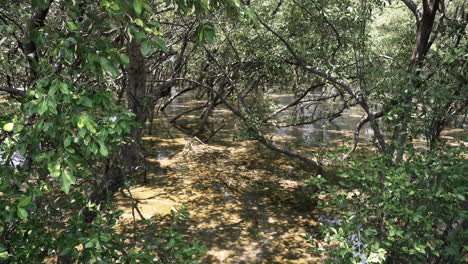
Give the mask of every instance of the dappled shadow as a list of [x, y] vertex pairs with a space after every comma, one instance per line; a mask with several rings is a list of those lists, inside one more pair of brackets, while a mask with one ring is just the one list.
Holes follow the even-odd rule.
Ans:
[[[207, 248], [207, 256], [203, 259], [203, 263], [313, 263], [319, 261], [319, 257], [307, 253], [307, 244], [304, 238], [307, 232], [315, 227], [312, 202], [307, 200], [307, 193], [301, 193], [303, 180], [312, 175], [297, 168], [298, 165], [274, 153], [265, 150], [254, 142], [238, 142], [236, 147], [228, 147], [213, 145], [206, 145], [195, 140], [185, 141], [178, 139], [161, 139], [144, 137], [147, 165], [147, 184], [140, 180], [131, 188], [131, 192], [143, 217], [147, 219], [153, 216], [162, 217], [170, 213], [171, 209], [185, 204], [191, 214], [183, 231], [201, 241]], [[119, 208], [124, 210], [123, 223], [132, 219], [131, 201], [129, 195], [120, 193], [115, 198]], [[141, 219], [138, 212], [134, 212], [136, 219]], [[159, 146], [159, 152], [152, 146]]]
[[[301, 164], [291, 160], [278, 153], [272, 152], [255, 141], [237, 140], [236, 123], [229, 112], [224, 109], [216, 109], [210, 119], [216, 128], [222, 124], [226, 126], [206, 144], [195, 138], [181, 135], [181, 132], [167, 126], [167, 118], [159, 116], [152, 128], [153, 135], [143, 137], [143, 144], [146, 161], [146, 182], [142, 176], [131, 189], [132, 195], [135, 199], [143, 217], [147, 219], [153, 216], [163, 219], [174, 209], [184, 204], [191, 215], [185, 225], [180, 230], [201, 241], [207, 248], [207, 254], [203, 259], [203, 263], [313, 263], [322, 262], [322, 257], [311, 254], [304, 236], [317, 228], [314, 202], [311, 198], [314, 190], [304, 186], [304, 181], [314, 174], [304, 170]], [[353, 135], [352, 130], [344, 130], [340, 128], [344, 122], [354, 122], [362, 117], [359, 113], [355, 116], [339, 119], [328, 127], [312, 127], [308, 129], [287, 128], [277, 130], [265, 131], [267, 137], [279, 145], [294, 147], [297, 151], [307, 155], [327, 155], [321, 149], [322, 144], [340, 146], [344, 144], [343, 139], [349, 140]], [[124, 212], [122, 223], [128, 226], [132, 217], [131, 202], [127, 195], [118, 194], [115, 198], [119, 206]], [[180, 125], [196, 132], [196, 126], [200, 121], [199, 112], [194, 112], [176, 121]], [[179, 103], [167, 111], [173, 114], [194, 106], [196, 102], [188, 100], [189, 105]], [[137, 220], [141, 218], [138, 213], [133, 212]]]
[[[131, 233], [133, 216], [138, 220], [156, 217], [154, 228], [151, 232], [141, 222], [137, 222], [137, 230], [148, 235], [158, 235], [168, 223], [170, 211], [184, 204], [191, 215], [185, 225], [179, 226], [179, 230], [202, 242], [207, 248], [207, 254], [203, 259], [203, 263], [323, 263], [323, 256], [314, 256], [307, 250], [308, 245], [304, 237], [307, 233], [317, 232], [316, 214], [312, 197], [314, 190], [303, 186], [305, 180], [314, 175], [304, 170], [300, 164], [268, 150], [257, 142], [237, 139], [237, 124], [226, 109], [216, 109], [210, 119], [216, 128], [222, 124], [225, 128], [209, 140], [209, 144], [204, 144], [197, 138], [185, 136], [167, 124], [167, 117], [158, 117], [152, 128], [152, 134], [143, 138], [143, 145], [146, 163], [146, 174], [138, 179], [131, 189], [131, 194], [138, 209], [133, 211], [129, 192], [118, 193], [115, 198], [117, 205], [125, 212], [119, 226]], [[280, 146], [293, 148], [298, 152], [314, 158], [320, 162], [325, 162], [329, 151], [342, 146], [349, 146], [353, 137], [355, 125], [362, 117], [362, 112], [353, 107], [348, 113], [326, 124], [308, 125], [298, 128], [273, 129], [264, 132], [266, 136]], [[373, 132], [364, 126], [361, 136], [359, 150], [352, 155], [369, 155], [374, 149], [370, 141]], [[193, 112], [177, 120], [178, 124], [194, 132], [200, 120], [200, 112]], [[167, 111], [173, 116], [177, 113], [191, 108], [200, 102], [188, 99], [169, 106]], [[455, 141], [465, 134], [456, 129], [443, 133], [443, 139]], [[335, 168], [326, 170], [325, 175], [332, 183], [336, 183]], [[415, 147], [423, 142], [415, 139]], [[279, 96], [274, 100], [283, 100], [285, 96]]]

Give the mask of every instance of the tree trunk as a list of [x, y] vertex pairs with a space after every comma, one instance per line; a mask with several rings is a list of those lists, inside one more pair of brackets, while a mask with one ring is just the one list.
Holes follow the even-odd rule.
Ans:
[[44, 26], [46, 18], [49, 12], [49, 8], [53, 1], [54, 0], [49, 0], [47, 4], [48, 4], [46, 8], [39, 6], [33, 9], [31, 16], [28, 22], [28, 30], [25, 35], [22, 43], [21, 44], [21, 48], [24, 54], [28, 60], [31, 72], [34, 80], [38, 79], [37, 65], [38, 57], [36, 52], [37, 48], [34, 41], [31, 38], [34, 32], [38, 29]]
[[[113, 194], [119, 190], [125, 182], [125, 176], [134, 172], [137, 166], [142, 162], [143, 158], [140, 146], [143, 128], [143, 126], [148, 116], [148, 112], [145, 106], [146, 86], [146, 81], [145, 60], [140, 51], [140, 45], [135, 42], [129, 42], [127, 51], [130, 59], [130, 64], [127, 73], [127, 107], [135, 114], [140, 126], [133, 128], [131, 134], [133, 140], [118, 150], [109, 161], [105, 171], [104, 176], [101, 182], [97, 184], [95, 189], [90, 196], [91, 202], [100, 205], [105, 206], [106, 201], [112, 198]], [[90, 211], [85, 208], [83, 215], [87, 224], [91, 224], [97, 215], [97, 211]], [[75, 262], [70, 254], [58, 257], [57, 263], [64, 264], [71, 264]]]
[[128, 45], [127, 52], [130, 59], [130, 64], [127, 73], [127, 106], [136, 116], [137, 121], [143, 126], [133, 129], [132, 135], [136, 142], [139, 143], [141, 139], [144, 124], [147, 119], [149, 111], [148, 111], [150, 102], [146, 99], [146, 77], [145, 60], [140, 51], [140, 44], [132, 40]]
[[[431, 46], [430, 37], [432, 32], [436, 14], [439, 7], [439, 0], [434, 0], [432, 4], [430, 5], [427, 0], [423, 0], [423, 13], [414, 12], [417, 22], [417, 27], [416, 38], [410, 63], [406, 72], [411, 75], [419, 75], [421, 71], [417, 71], [418, 68], [422, 67], [424, 59]], [[392, 148], [390, 152], [393, 156], [393, 163], [398, 163], [402, 160], [404, 147], [407, 142], [408, 138], [407, 136], [408, 132], [409, 119], [411, 118], [411, 110], [409, 109], [398, 117], [398, 123], [395, 128], [392, 136], [393, 142]], [[411, 90], [404, 98], [401, 104], [405, 107], [410, 105], [413, 99], [412, 92]], [[411, 76], [408, 81], [410, 89], [412, 88], [416, 89], [419, 85]]]

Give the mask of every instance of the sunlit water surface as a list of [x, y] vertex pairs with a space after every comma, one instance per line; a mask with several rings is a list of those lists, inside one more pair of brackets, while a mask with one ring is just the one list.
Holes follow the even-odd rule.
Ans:
[[[304, 238], [305, 234], [316, 232], [317, 221], [332, 221], [319, 215], [310, 201], [308, 191], [303, 182], [314, 174], [303, 170], [300, 163], [289, 159], [280, 154], [271, 152], [257, 142], [244, 139], [239, 131], [239, 124], [226, 109], [216, 109], [211, 118], [212, 130], [225, 127], [206, 144], [173, 128], [166, 120], [201, 103], [187, 95], [174, 101], [165, 111], [167, 117], [161, 114], [154, 120], [152, 134], [143, 138], [147, 169], [146, 180], [141, 179], [131, 189], [132, 195], [138, 202], [138, 208], [146, 219], [155, 216], [163, 221], [172, 209], [185, 205], [191, 214], [186, 225], [180, 229], [207, 246], [207, 254], [203, 259], [203, 263], [323, 263], [324, 256], [314, 255], [307, 250], [309, 246]], [[320, 159], [326, 152], [341, 146], [350, 146], [356, 123], [363, 117], [363, 112], [358, 107], [354, 107], [331, 122], [320, 122], [299, 127], [275, 128], [268, 128], [264, 131], [270, 139], [280, 146], [289, 148], [308, 156]], [[120, 209], [124, 210], [123, 219], [120, 224], [125, 229], [130, 230], [132, 218], [131, 202], [127, 195], [121, 193], [114, 197]], [[199, 120], [200, 112], [194, 112], [177, 121], [183, 128], [195, 131]], [[371, 139], [374, 132], [368, 127], [364, 127], [361, 133], [361, 148], [372, 151]], [[282, 105], [291, 101], [292, 97], [288, 95], [271, 95], [270, 99]], [[318, 106], [325, 110], [336, 106], [333, 101]], [[454, 138], [451, 134], [464, 133], [464, 129], [448, 133], [443, 136]], [[142, 218], [136, 213], [137, 220]]]

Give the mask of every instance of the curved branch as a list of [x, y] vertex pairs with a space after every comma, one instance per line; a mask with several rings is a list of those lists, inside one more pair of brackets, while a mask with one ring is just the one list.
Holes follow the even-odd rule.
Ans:
[[309, 88], [299, 97], [296, 100], [289, 104], [274, 111], [274, 112], [264, 119], [264, 122], [266, 122], [275, 116], [287, 109], [300, 103], [301, 101], [309, 92], [325, 85], [325, 83], [319, 83], [321, 84], [314, 85]]
[[0, 88], [0, 91], [6, 92], [10, 94], [10, 95], [17, 96], [22, 96], [26, 93], [25, 92], [24, 90], [21, 90], [13, 88]]
[[282, 0], [279, 0], [277, 5], [275, 9], [272, 11], [271, 16], [275, 16], [277, 13], [283, 2]]
[[31, 40], [33, 32], [40, 28], [44, 26], [46, 18], [49, 12], [50, 7], [54, 0], [49, 0], [47, 4], [48, 4], [46, 8], [38, 7], [35, 8], [32, 13], [28, 23], [28, 28], [24, 40], [21, 44], [20, 47], [30, 64], [31, 72], [36, 80], [38, 73], [35, 65], [39, 59], [36, 51], [37, 47], [34, 41]]
[[171, 104], [173, 100], [174, 100], [178, 97], [186, 93], [195, 89], [197, 87], [195, 86], [191, 86], [193, 87], [189, 87], [178, 92], [169, 98], [169, 99], [164, 105], [159, 108], [160, 111], [164, 111], [167, 106]]
[[314, 124], [315, 123], [323, 120], [332, 121], [337, 118], [343, 115], [344, 111], [358, 104], [357, 102], [349, 103], [352, 99], [349, 100], [344, 102], [343, 106], [339, 109], [336, 111], [325, 116], [318, 117], [313, 119], [300, 121], [295, 123], [283, 125], [277, 125], [276, 127], [280, 128], [298, 126]]
[[418, 9], [417, 4], [415, 3], [411, 0], [401, 0], [408, 8], [414, 15], [417, 20], [419, 20], [420, 15]]
[[364, 95], [355, 93], [350, 86], [343, 81], [315, 67], [308, 65], [296, 52], [289, 42], [269, 26], [257, 15], [258, 20], [265, 28], [279, 39], [286, 47], [290, 53], [296, 61], [298, 65], [302, 67], [309, 72], [322, 78], [340, 87], [349, 94], [352, 98], [356, 100], [369, 117], [373, 129], [374, 129], [378, 143], [378, 148], [382, 151], [386, 150], [387, 146], [382, 132], [377, 124]]
[[335, 84], [343, 89], [358, 101], [358, 97], [351, 88], [350, 86], [349, 86], [341, 80], [334, 77], [318, 69], [307, 64], [296, 52], [289, 42], [280, 35], [268, 25], [257, 15], [258, 21], [270, 32], [274, 35], [285, 45], [289, 52], [294, 58], [297, 64], [302, 67], [309, 72], [323, 78], [331, 83]]
[[[271, 150], [281, 153], [289, 157], [297, 159], [305, 163], [307, 166], [321, 175], [324, 175], [324, 171], [322, 167], [315, 161], [295, 152], [286, 149], [278, 146], [269, 140], [265, 138], [265, 136], [259, 131], [252, 127], [248, 127], [258, 134], [257, 135], [256, 140]], [[248, 121], [245, 116], [241, 114], [241, 112], [237, 110], [233, 107], [222, 97], [223, 104], [234, 114], [244, 121], [245, 124], [248, 124]]]
[[[355, 133], [354, 131], [353, 145], [352, 149], [345, 155], [345, 159], [349, 157], [352, 153], [354, 153], [357, 148], [359, 136], [360, 136], [360, 132], [363, 126], [371, 120], [368, 115], [367, 117], [362, 118], [356, 126]], [[386, 114], [385, 113], [384, 111], [380, 111], [380, 112], [373, 114], [374, 118], [377, 119], [382, 117]]]

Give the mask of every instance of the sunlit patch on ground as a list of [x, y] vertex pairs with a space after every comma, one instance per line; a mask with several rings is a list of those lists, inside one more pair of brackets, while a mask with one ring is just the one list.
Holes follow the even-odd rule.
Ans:
[[[297, 165], [277, 154], [266, 151], [253, 141], [239, 141], [236, 147], [227, 147], [216, 145], [206, 145], [189, 138], [162, 139], [154, 137], [144, 137], [144, 143], [147, 166], [147, 184], [143, 184], [141, 179], [130, 190], [143, 217], [147, 219], [153, 216], [160, 217], [169, 214], [171, 210], [185, 204], [191, 214], [185, 231], [207, 246], [207, 255], [204, 259], [204, 263], [311, 263], [318, 262], [320, 258], [307, 252], [307, 244], [303, 236], [316, 225], [312, 208], [300, 204], [302, 181], [310, 174], [296, 169]], [[126, 192], [116, 194], [115, 200], [118, 208], [124, 211], [121, 224], [128, 227], [133, 217], [130, 195]], [[139, 213], [134, 211], [136, 219], [140, 219]]]
[[[197, 138], [186, 136], [168, 125], [167, 118], [158, 118], [153, 125], [155, 132], [143, 138], [146, 166], [146, 181], [142, 175], [130, 190], [139, 211], [132, 209], [130, 194], [126, 191], [117, 194], [115, 198], [118, 208], [124, 211], [120, 226], [129, 229], [132, 225], [132, 218], [137, 219], [155, 217], [163, 223], [167, 223], [167, 214], [184, 204], [191, 214], [183, 231], [207, 246], [207, 255], [203, 258], [203, 263], [323, 263], [323, 256], [316, 256], [309, 252], [304, 236], [317, 228], [317, 213], [303, 182], [313, 174], [302, 169], [301, 164], [284, 157], [280, 154], [271, 152], [257, 142], [244, 139], [237, 139], [236, 125], [227, 109], [220, 109], [215, 111], [211, 120], [216, 125], [226, 122], [223, 130], [205, 144]], [[363, 115], [355, 108], [333, 124], [323, 127], [293, 128], [274, 130], [267, 133], [267, 137], [283, 147], [289, 147], [320, 162], [326, 160], [326, 155], [338, 147], [351, 146], [355, 124]], [[376, 150], [371, 143], [372, 131], [365, 127], [361, 133], [359, 149], [354, 155], [365, 155]], [[455, 129], [444, 132], [443, 136], [451, 142], [466, 138], [464, 131]], [[187, 128], [194, 129], [200, 117], [195, 113], [187, 117], [181, 118], [178, 122]], [[196, 102], [192, 102], [181, 104], [171, 110], [182, 111], [194, 106]], [[415, 141], [417, 147], [424, 147], [424, 140]], [[271, 96], [281, 101], [285, 96]], [[329, 174], [333, 175], [335, 170], [330, 170]], [[141, 226], [140, 232], [146, 232]]]

